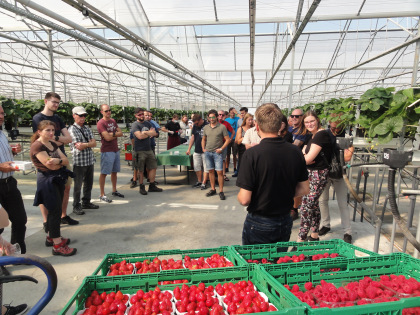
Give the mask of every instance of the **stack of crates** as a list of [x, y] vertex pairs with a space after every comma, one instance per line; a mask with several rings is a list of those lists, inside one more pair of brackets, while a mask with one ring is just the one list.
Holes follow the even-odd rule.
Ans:
[[[100, 292], [120, 291], [125, 294], [132, 294], [141, 289], [146, 292], [158, 287], [162, 290], [173, 290], [176, 286], [181, 287], [181, 281], [189, 286], [202, 283], [215, 286], [219, 283], [238, 282], [244, 280], [253, 282], [257, 290], [265, 294], [277, 310], [273, 314], [283, 314], [304, 315], [326, 313], [347, 315], [352, 314], [398, 315], [420, 314], [420, 298], [412, 295], [398, 296], [394, 302], [375, 303], [342, 307], [331, 305], [326, 307], [310, 306], [292, 292], [292, 286], [299, 287], [303, 292], [305, 283], [311, 282], [314, 287], [325, 281], [338, 287], [369, 277], [373, 280], [378, 280], [380, 276], [400, 275], [420, 281], [420, 261], [405, 254], [380, 255], [347, 243], [341, 240], [336, 240], [305, 243], [290, 242], [271, 244], [243, 246], [236, 245], [205, 249], [189, 250], [172, 250], [135, 254], [108, 254], [91, 276], [86, 278], [80, 287], [60, 314], [66, 314], [70, 311], [74, 314], [82, 314], [86, 300], [93, 290]], [[124, 260], [128, 263], [142, 262], [147, 259], [151, 261], [155, 258], [181, 260], [188, 256], [192, 259], [203, 257], [207, 258], [215, 254], [223, 256], [233, 263], [234, 267], [200, 269], [196, 270], [182, 269], [168, 270], [152, 273], [106, 277], [111, 265]], [[305, 258], [299, 262], [291, 260], [292, 255]], [[290, 261], [278, 263], [279, 259], [284, 259], [289, 256]], [[292, 247], [297, 247], [295, 252], [286, 252]], [[179, 312], [174, 310], [174, 314]]]

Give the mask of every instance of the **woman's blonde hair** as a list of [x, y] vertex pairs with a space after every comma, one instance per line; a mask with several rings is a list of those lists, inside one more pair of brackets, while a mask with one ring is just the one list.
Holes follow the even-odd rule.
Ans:
[[254, 116], [251, 114], [247, 113], [244, 117], [243, 121], [241, 125], [241, 127], [245, 126], [246, 124], [247, 119], [249, 118], [253, 118]]
[[52, 121], [48, 120], [43, 120], [38, 124], [37, 131], [32, 135], [31, 140], [31, 144], [37, 140], [40, 137], [38, 131], [41, 131], [45, 129], [46, 127], [51, 125], [52, 126], [55, 128], [56, 128], [56, 124]]

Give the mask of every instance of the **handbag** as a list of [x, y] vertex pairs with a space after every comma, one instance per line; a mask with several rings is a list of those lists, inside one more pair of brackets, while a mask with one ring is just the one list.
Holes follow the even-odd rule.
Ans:
[[329, 164], [323, 152], [320, 153], [324, 160], [329, 166], [329, 170], [328, 177], [334, 179], [339, 179], [343, 178], [343, 170], [341, 166], [339, 156], [339, 152], [337, 147], [335, 143], [333, 143], [333, 147], [332, 152], [331, 161]]

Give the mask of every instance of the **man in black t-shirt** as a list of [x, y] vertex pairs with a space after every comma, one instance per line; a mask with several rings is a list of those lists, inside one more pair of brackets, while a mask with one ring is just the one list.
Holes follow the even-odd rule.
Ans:
[[174, 114], [172, 120], [168, 121], [166, 125], [160, 129], [164, 132], [167, 132], [168, 134], [167, 150], [168, 150], [181, 144], [180, 139], [180, 133], [182, 132], [181, 127], [178, 121], [180, 117], [176, 114]]
[[[60, 104], [61, 98], [57, 93], [51, 92], [47, 92], [44, 98], [44, 103], [45, 105], [43, 111], [33, 116], [32, 127], [34, 134], [38, 129], [38, 124], [44, 120], [49, 120], [54, 122], [56, 126], [55, 131], [55, 137], [52, 142], [56, 143], [65, 155], [64, 145], [72, 142], [72, 138], [63, 121], [56, 113]], [[69, 178], [66, 184], [63, 197], [62, 206], [61, 224], [77, 225], [79, 222], [67, 215], [67, 208], [69, 199], [71, 184], [71, 178]], [[44, 205], [40, 205], [40, 209], [44, 220], [44, 231], [46, 228], [46, 224], [48, 212]]]
[[277, 105], [269, 103], [260, 106], [255, 113], [257, 122], [256, 127], [262, 139], [259, 145], [246, 150], [241, 161], [241, 170], [247, 170], [239, 173], [236, 185], [241, 188], [238, 194], [238, 200], [240, 204], [247, 207], [248, 213], [244, 223], [242, 238], [242, 245], [262, 244], [289, 241], [293, 222], [290, 216], [290, 209], [293, 204], [293, 197], [309, 193], [308, 174], [304, 157], [300, 149], [278, 137], [278, 133], [282, 119], [282, 114]]
[[[193, 114], [193, 122], [192, 135], [190, 139], [189, 146], [186, 154], [189, 156], [193, 143], [195, 147], [193, 157], [194, 170], [197, 176], [197, 181], [193, 188], [201, 188], [201, 190], [205, 190], [207, 187], [206, 183], [208, 178], [208, 173], [205, 160], [205, 155], [202, 149], [201, 142], [202, 141], [203, 129], [208, 123], [202, 119], [201, 114]], [[203, 169], [204, 171], [204, 177], [203, 174]]]
[[147, 195], [147, 192], [143, 183], [144, 173], [143, 173], [145, 165], [148, 171], [148, 177], [150, 182], [148, 192], [162, 192], [163, 190], [155, 185], [155, 180], [157, 165], [156, 159], [151, 146], [151, 138], [158, 136], [156, 130], [150, 122], [145, 120], [144, 110], [141, 108], [135, 108], [135, 116], [138, 120], [132, 124], [131, 131], [134, 135], [134, 143], [133, 168], [137, 169], [139, 176], [139, 192], [143, 195]]

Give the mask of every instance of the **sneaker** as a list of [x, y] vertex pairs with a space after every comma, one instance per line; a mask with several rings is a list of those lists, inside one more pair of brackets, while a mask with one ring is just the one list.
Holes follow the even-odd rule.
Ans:
[[3, 314], [6, 315], [18, 315], [23, 314], [27, 311], [28, 307], [27, 304], [21, 304], [16, 306], [4, 305], [5, 309], [6, 307], [6, 312]]
[[82, 209], [82, 207], [80, 203], [78, 204], [77, 205], [73, 207], [73, 213], [79, 215], [84, 215], [85, 213]]
[[[160, 184], [156, 181], [152, 182], [156, 185]], [[151, 180], [147, 179], [147, 182], [150, 183], [150, 181]]]
[[347, 234], [344, 234], [343, 240], [347, 243], [352, 244], [352, 237], [351, 235], [346, 233]]
[[319, 241], [319, 236], [318, 238], [314, 238], [309, 235], [307, 238], [309, 242], [315, 241]]
[[[46, 247], [50, 247], [54, 245], [53, 240], [51, 237], [47, 236], [46, 238], [45, 245]], [[68, 245], [69, 245], [71, 241], [70, 240], [69, 238], [65, 238], [61, 237], [62, 242], [65, 241], [65, 244]]]
[[105, 195], [104, 196], [100, 196], [99, 199], [99, 200], [107, 203], [111, 203], [113, 201], [111, 200]]
[[147, 191], [145, 190], [145, 186], [144, 184], [140, 184], [139, 193], [143, 195], [147, 195]]
[[82, 209], [99, 209], [99, 206], [90, 202], [86, 203], [82, 203]]
[[132, 181], [130, 185], [130, 188], [134, 188], [137, 187], [137, 181]]
[[77, 251], [77, 249], [68, 247], [64, 240], [62, 242], [56, 245], [54, 244], [52, 249], [52, 253], [53, 255], [70, 256], [74, 255]]
[[116, 196], [121, 198], [125, 198], [123, 197], [125, 196], [117, 191], [113, 192], [112, 191], [112, 196]]
[[221, 200], [225, 200], [226, 199], [224, 193], [223, 192], [219, 192], [220, 201]]
[[208, 197], [216, 195], [216, 190], [211, 190], [205, 195]]
[[204, 190], [208, 188], [207, 184], [202, 184], [201, 186], [201, 190]]
[[331, 229], [330, 227], [323, 226], [319, 231], [319, 236], [322, 236], [328, 233]]
[[293, 221], [297, 220], [299, 218], [298, 211], [294, 209], [290, 210], [290, 215]]
[[231, 176], [233, 177], [237, 177], [238, 175], [238, 174], [237, 170], [235, 170], [233, 175]]
[[73, 219], [69, 216], [68, 215], [66, 216], [61, 218], [61, 224], [75, 225], [79, 224], [79, 221]]
[[150, 183], [149, 186], [149, 187], [148, 191], [151, 192], [161, 192], [164, 190], [162, 189], [157, 187], [154, 183]]
[[48, 232], [47, 222], [43, 222], [43, 228], [45, 232], [45, 233], [49, 233]]
[[193, 186], [192, 184], [192, 188], [198, 188], [202, 186], [202, 183], [200, 182], [196, 182]]

